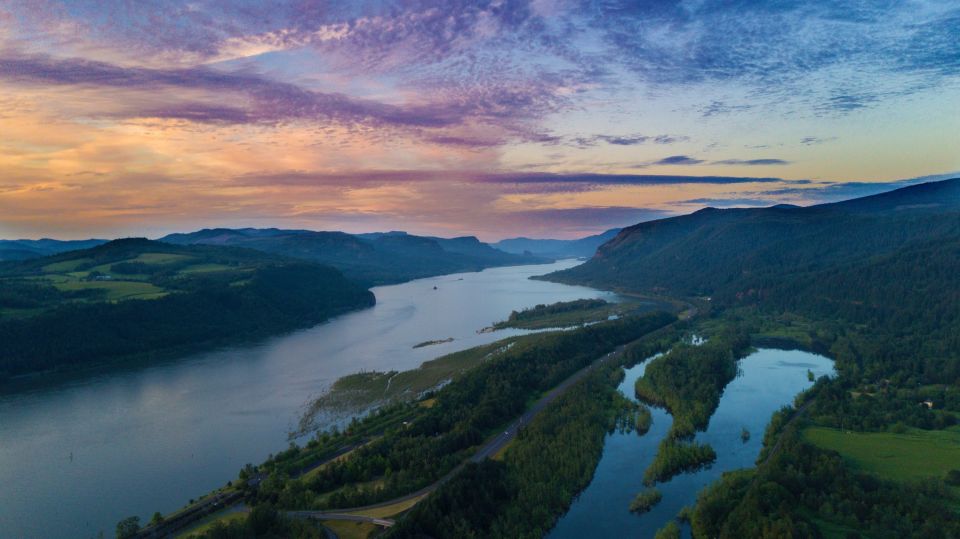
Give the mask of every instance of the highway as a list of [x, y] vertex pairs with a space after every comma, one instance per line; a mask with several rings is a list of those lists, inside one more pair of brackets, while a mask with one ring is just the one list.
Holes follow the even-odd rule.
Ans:
[[[343, 520], [359, 522], [369, 522], [382, 527], [393, 526], [394, 520], [363, 516], [354, 513], [398, 504], [430, 494], [461, 471], [468, 462], [478, 463], [495, 455], [510, 443], [524, 426], [530, 423], [546, 408], [597, 367], [620, 355], [632, 342], [616, 348], [570, 376], [539, 399], [526, 411], [507, 426], [503, 432], [499, 432], [486, 442], [467, 460], [430, 485], [412, 493], [387, 501], [361, 507], [338, 509], [334, 511], [288, 511], [284, 513], [292, 518], [322, 520]], [[243, 496], [238, 492], [234, 491], [227, 494], [206, 499], [156, 526], [147, 527], [140, 532], [137, 537], [149, 538], [168, 537], [209, 514], [239, 502]], [[308, 466], [292, 477], [297, 477], [369, 441], [365, 440], [339, 449], [333, 456]], [[248, 482], [254, 487], [263, 478], [258, 475]], [[698, 311], [692, 305], [687, 317], [694, 316]]]
[[[525, 412], [511, 423], [502, 433], [498, 433], [485, 443], [467, 462], [478, 463], [495, 455], [515, 438], [519, 431], [552, 403], [564, 394], [574, 385], [598, 366], [621, 354], [628, 345], [622, 345], [570, 376], [538, 400]], [[358, 522], [369, 522], [382, 527], [390, 527], [395, 523], [392, 519], [377, 518], [354, 514], [357, 512], [369, 510], [402, 503], [431, 493], [458, 474], [466, 464], [465, 462], [452, 470], [436, 482], [415, 492], [387, 501], [366, 506], [328, 511], [288, 511], [284, 514], [294, 518], [322, 520], [346, 520]]]

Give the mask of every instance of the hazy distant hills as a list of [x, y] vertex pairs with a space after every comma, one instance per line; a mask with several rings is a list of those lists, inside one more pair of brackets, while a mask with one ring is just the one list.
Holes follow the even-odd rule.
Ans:
[[592, 257], [599, 246], [616, 236], [621, 229], [615, 228], [596, 235], [573, 240], [543, 239], [534, 239], [523, 237], [505, 239], [491, 245], [498, 249], [509, 253], [522, 254], [526, 252], [536, 255], [557, 258], [567, 258]]
[[0, 240], [0, 261], [13, 260], [22, 260], [52, 255], [68, 251], [93, 247], [104, 243], [108, 240], [97, 239], [64, 241], [44, 238], [39, 240]]
[[[646, 222], [626, 228], [599, 248], [595, 256], [583, 265], [550, 275], [548, 279], [593, 285], [598, 287], [670, 292], [685, 295], [707, 295], [744, 293], [761, 283], [781, 281], [791, 275], [812, 275], [818, 272], [854, 265], [864, 268], [867, 262], [914, 248], [916, 244], [950, 244], [960, 237], [960, 178], [916, 185], [885, 193], [843, 202], [806, 207], [782, 206], [754, 209], [706, 209], [687, 215]], [[949, 259], [938, 257], [937, 262], [949, 263]]]
[[508, 253], [496, 249], [474, 237], [446, 238], [425, 237], [396, 232], [351, 235], [343, 232], [318, 232], [302, 230], [248, 229], [208, 229], [186, 234], [173, 234], [163, 237], [160, 241], [183, 245], [199, 244], [239, 246], [266, 252], [328, 264], [341, 270], [349, 277], [368, 284], [387, 284], [436, 275], [466, 271], [477, 271], [489, 267], [547, 262], [549, 258]]

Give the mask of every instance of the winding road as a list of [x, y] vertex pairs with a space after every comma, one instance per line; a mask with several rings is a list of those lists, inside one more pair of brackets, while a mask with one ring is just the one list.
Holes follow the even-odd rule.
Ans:
[[598, 366], [623, 353], [625, 348], [636, 341], [621, 345], [570, 376], [538, 400], [525, 412], [511, 423], [504, 432], [499, 433], [486, 442], [468, 461], [461, 464], [449, 472], [436, 482], [415, 492], [387, 501], [361, 507], [350, 508], [333, 511], [288, 511], [284, 514], [293, 518], [320, 520], [344, 520], [358, 522], [369, 522], [382, 527], [389, 527], [395, 524], [395, 520], [359, 515], [355, 513], [403, 503], [430, 494], [459, 473], [468, 462], [478, 463], [494, 456], [511, 442], [516, 436], [521, 428], [528, 424], [540, 413]]
[[[469, 463], [478, 463], [494, 456], [515, 439], [519, 431], [539, 414], [597, 367], [622, 354], [627, 347], [645, 337], [644, 335], [611, 351], [574, 373], [535, 402], [530, 408], [508, 425], [502, 433], [498, 433], [482, 445], [475, 454], [432, 484], [412, 493], [387, 501], [365, 506], [327, 511], [285, 511], [286, 516], [299, 519], [324, 520], [338, 520], [358, 522], [369, 522], [382, 527], [390, 527], [396, 522], [390, 519], [360, 515], [355, 513], [404, 503], [428, 495], [455, 476]], [[138, 538], [149, 538], [168, 537], [210, 514], [240, 502], [242, 498], [241, 492], [233, 491], [225, 494], [208, 498], [192, 506], [155, 526], [148, 526], [138, 533]], [[297, 477], [338, 457], [368, 441], [363, 441], [343, 447], [328, 458], [308, 466], [292, 477]], [[697, 315], [699, 309], [688, 303], [689, 309], [681, 315], [681, 321]], [[254, 487], [263, 477], [258, 475], [247, 482]]]

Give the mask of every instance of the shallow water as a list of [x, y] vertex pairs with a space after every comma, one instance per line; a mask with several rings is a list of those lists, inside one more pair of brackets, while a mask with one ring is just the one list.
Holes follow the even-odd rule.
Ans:
[[[654, 423], [643, 437], [634, 433], [615, 433], [607, 436], [603, 454], [590, 484], [580, 495], [549, 535], [553, 539], [592, 537], [617, 537], [650, 538], [686, 505], [693, 505], [700, 490], [720, 477], [723, 472], [752, 466], [761, 449], [763, 434], [773, 412], [792, 401], [797, 394], [813, 385], [808, 379], [808, 369], [818, 376], [834, 374], [833, 362], [825, 357], [806, 352], [771, 349], [761, 349], [741, 360], [739, 376], [727, 386], [706, 431], [697, 434], [696, 441], [710, 444], [717, 451], [717, 460], [710, 468], [677, 476], [668, 482], [655, 485], [663, 495], [662, 501], [646, 514], [638, 515], [629, 512], [629, 504], [637, 493], [643, 490], [643, 473], [655, 456], [658, 445], [670, 428], [673, 419], [664, 409], [651, 407]], [[634, 385], [646, 368], [644, 363], [627, 370], [625, 379], [618, 389], [635, 402]], [[740, 433], [744, 427], [751, 433], [750, 439], [744, 443]]]
[[[195, 355], [142, 368], [83, 375], [39, 386], [34, 382], [0, 396], [0, 537], [75, 537], [112, 536], [117, 520], [135, 514], [145, 522], [154, 511], [170, 512], [188, 501], [234, 478], [242, 464], [260, 462], [269, 454], [286, 448], [288, 432], [294, 429], [305, 404], [342, 376], [363, 370], [404, 370], [441, 355], [527, 332], [511, 330], [480, 334], [476, 331], [508, 316], [510, 310], [582, 298], [616, 298], [611, 294], [587, 288], [531, 280], [527, 277], [573, 266], [577, 261], [564, 261], [553, 264], [489, 269], [482, 272], [442, 276], [373, 289], [379, 303], [373, 308], [351, 313], [321, 325], [251, 345]], [[413, 349], [416, 343], [452, 337], [453, 342]]]

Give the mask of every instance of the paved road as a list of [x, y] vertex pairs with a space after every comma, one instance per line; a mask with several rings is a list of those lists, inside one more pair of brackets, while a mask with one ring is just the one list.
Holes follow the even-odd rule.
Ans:
[[171, 536], [175, 533], [184, 529], [196, 522], [209, 515], [236, 504], [242, 500], [243, 494], [238, 491], [231, 491], [223, 494], [217, 494], [187, 508], [181, 512], [169, 517], [157, 525], [146, 527], [137, 533], [136, 538], [158, 538]]
[[[511, 423], [504, 432], [498, 434], [484, 444], [467, 462], [478, 463], [495, 455], [515, 438], [521, 428], [528, 424], [540, 413], [598, 366], [621, 354], [628, 345], [622, 345], [573, 374], [542, 397], [522, 415]], [[347, 520], [359, 522], [370, 522], [379, 526], [388, 527], [394, 524], [394, 520], [368, 517], [351, 513], [384, 507], [408, 501], [431, 493], [459, 473], [467, 463], [462, 463], [434, 483], [417, 491], [398, 498], [368, 506], [340, 509], [335, 512], [319, 511], [287, 511], [287, 515], [296, 518], [307, 518], [319, 520]]]
[[299, 519], [334, 520], [358, 522], [369, 522], [382, 527], [390, 527], [394, 525], [395, 521], [390, 519], [370, 517], [361, 515], [355, 515], [338, 512], [302, 511], [288, 511], [284, 513], [289, 517]]
[[806, 413], [809, 408], [815, 401], [815, 399], [811, 399], [795, 412], [791, 418], [780, 430], [780, 434], [775, 444], [767, 454], [763, 462], [759, 463], [757, 466], [758, 469], [769, 463], [772, 459], [780, 450], [784, 439], [784, 435], [789, 428]]
[[[620, 346], [573, 374], [542, 397], [522, 415], [511, 423], [503, 433], [499, 433], [483, 445], [467, 462], [478, 463], [495, 455], [515, 438], [520, 429], [531, 422], [542, 411], [598, 366], [623, 353], [629, 343]], [[417, 491], [395, 499], [362, 507], [340, 509], [335, 512], [317, 511], [287, 511], [287, 515], [296, 518], [308, 518], [322, 520], [347, 520], [361, 522], [371, 522], [377, 525], [387, 527], [392, 526], [394, 522], [388, 519], [382, 519], [348, 514], [354, 512], [379, 508], [405, 502], [431, 493], [460, 472], [466, 463], [462, 463], [434, 483]], [[138, 537], [148, 538], [167, 537], [208, 515], [240, 500], [242, 495], [236, 491], [222, 498], [213, 498], [196, 505], [156, 527], [149, 527], [139, 532]], [[332, 456], [309, 466], [291, 477], [297, 477], [358, 447], [370, 440], [363, 440], [358, 443], [343, 447]], [[258, 475], [249, 481], [251, 486], [256, 486], [264, 477]], [[691, 305], [687, 318], [697, 314], [697, 308]]]
[[[209, 497], [168, 518], [156, 526], [147, 526], [139, 532], [136, 537], [141, 538], [157, 538], [168, 537], [191, 526], [206, 516], [241, 502], [243, 498], [243, 493], [236, 491], [229, 492]], [[340, 448], [326, 458], [311, 464], [290, 476], [295, 478], [299, 477], [369, 442], [366, 437], [356, 442]], [[261, 473], [248, 480], [248, 485], [252, 487], [256, 486], [267, 476]]]
[[493, 456], [514, 439], [521, 428], [529, 423], [548, 406], [594, 369], [611, 358], [621, 354], [627, 345], [621, 345], [611, 352], [601, 357], [601, 358], [573, 374], [541, 398], [523, 414], [507, 427], [505, 431], [497, 435], [474, 454], [469, 461], [477, 463]]

